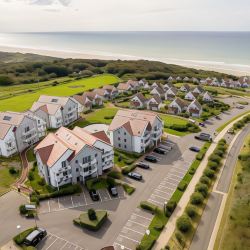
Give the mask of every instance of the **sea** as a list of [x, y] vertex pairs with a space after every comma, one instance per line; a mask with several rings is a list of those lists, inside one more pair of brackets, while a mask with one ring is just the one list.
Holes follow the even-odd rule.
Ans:
[[67, 57], [70, 57], [70, 53], [75, 54], [85, 54], [92, 55], [97, 58], [106, 57], [104, 56], [120, 59], [141, 59], [154, 60], [187, 66], [202, 67], [213, 69], [222, 69], [241, 72], [243, 74], [250, 75], [250, 32], [179, 32], [159, 31], [152, 32], [149, 31], [145, 32], [44, 32], [22, 33], [0, 33], [0, 46], [5, 46], [13, 48], [31, 49], [42, 51], [55, 51], [67, 53]]

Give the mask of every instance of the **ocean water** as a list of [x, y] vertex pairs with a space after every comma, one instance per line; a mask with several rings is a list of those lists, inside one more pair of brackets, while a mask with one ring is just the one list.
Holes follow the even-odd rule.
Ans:
[[136, 59], [140, 58], [187, 65], [208, 65], [216, 67], [242, 69], [250, 74], [250, 32], [55, 32], [47, 33], [16, 33], [0, 34], [0, 46], [6, 46], [24, 48], [30, 48], [40, 50], [62, 51], [76, 53], [81, 53], [100, 56], [112, 56], [118, 58], [127, 58]]

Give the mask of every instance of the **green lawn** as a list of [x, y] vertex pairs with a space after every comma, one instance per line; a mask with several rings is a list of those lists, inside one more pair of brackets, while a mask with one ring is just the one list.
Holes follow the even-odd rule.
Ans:
[[113, 84], [118, 82], [121, 80], [117, 77], [112, 75], [101, 75], [98, 76], [77, 80], [67, 83], [54, 86], [47, 87], [39, 90], [35, 90], [35, 92], [23, 94], [22, 95], [0, 100], [0, 111], [4, 111], [8, 110], [15, 111], [23, 111], [28, 109], [32, 106], [33, 102], [37, 100], [40, 95], [45, 95], [66, 96], [70, 96], [87, 90], [96, 88], [101, 87], [108, 84]]
[[11, 185], [14, 183], [17, 178], [18, 178], [19, 174], [15, 174], [13, 175], [9, 173], [9, 168], [7, 167], [0, 167], [0, 195], [4, 193], [9, 190]]
[[178, 117], [171, 115], [163, 114], [159, 114], [160, 118], [164, 121], [164, 125], [168, 125], [167, 126], [175, 124], [182, 125], [186, 125], [188, 122], [188, 120], [184, 118]]
[[133, 153], [129, 153], [121, 150], [115, 149], [114, 158], [114, 162], [116, 166], [123, 167], [127, 165], [130, 165], [134, 163], [141, 155], [142, 154]]
[[26, 154], [28, 162], [29, 161], [30, 162], [34, 162], [36, 159], [34, 152], [34, 147], [31, 147], [27, 152]]
[[104, 178], [93, 178], [95, 179], [90, 179], [86, 181], [86, 185], [88, 189], [88, 190], [95, 189], [93, 190], [104, 189], [108, 187], [108, 185], [107, 180]]

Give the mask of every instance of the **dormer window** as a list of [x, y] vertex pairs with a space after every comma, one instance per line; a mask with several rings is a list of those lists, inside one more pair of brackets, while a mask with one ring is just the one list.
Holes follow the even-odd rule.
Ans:
[[12, 120], [11, 119], [11, 117], [9, 116], [5, 116], [4, 115], [3, 120], [8, 121]]
[[54, 103], [58, 102], [58, 99], [53, 99], [50, 101]]

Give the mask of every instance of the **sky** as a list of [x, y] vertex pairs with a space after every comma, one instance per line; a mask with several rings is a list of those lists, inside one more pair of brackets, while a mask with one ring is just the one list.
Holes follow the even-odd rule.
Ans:
[[68, 31], [143, 31], [147, 30], [154, 31], [168, 30], [173, 31], [250, 31], [250, 0], [0, 0], [0, 32], [25, 32]]

